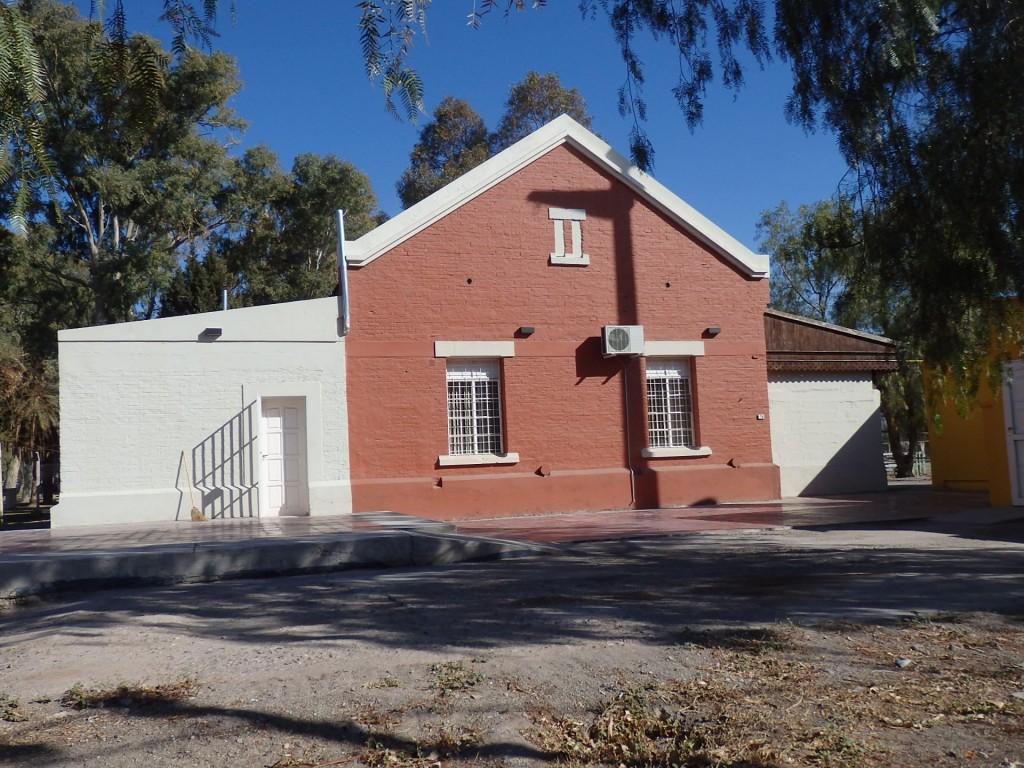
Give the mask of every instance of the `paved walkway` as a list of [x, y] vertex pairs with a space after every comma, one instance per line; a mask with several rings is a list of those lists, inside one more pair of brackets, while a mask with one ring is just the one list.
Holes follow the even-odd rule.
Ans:
[[988, 509], [984, 494], [934, 490], [926, 486], [910, 486], [882, 493], [837, 498], [801, 499], [759, 504], [737, 504], [658, 510], [630, 510], [471, 520], [446, 523], [390, 513], [360, 514], [345, 517], [249, 519], [60, 529], [0, 531], [0, 599], [42, 592], [315, 572], [360, 567], [389, 567], [438, 564], [536, 553], [564, 543], [714, 531], [785, 527], [800, 528], [897, 523], [924, 520], [971, 526], [1024, 526], [1024, 508]]
[[467, 521], [456, 523], [458, 533], [475, 536], [488, 536], [535, 542], [560, 543], [744, 529], [821, 527], [947, 518], [954, 515], [957, 522], [989, 525], [1024, 518], [1024, 508], [989, 508], [985, 493], [936, 490], [924, 485], [907, 485], [879, 493], [859, 494], [841, 498], [803, 498], [758, 504], [727, 504], [670, 509], [594, 512]]

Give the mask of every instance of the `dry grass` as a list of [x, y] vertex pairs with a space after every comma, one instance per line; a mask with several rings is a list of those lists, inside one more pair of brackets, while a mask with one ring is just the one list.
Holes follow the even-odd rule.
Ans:
[[448, 762], [479, 746], [482, 738], [482, 730], [467, 726], [453, 726], [443, 724], [431, 728], [425, 738], [418, 740], [413, 747], [408, 749], [385, 745], [376, 741], [371, 741], [362, 752], [355, 756], [360, 763], [371, 768], [425, 768]]
[[78, 710], [86, 709], [146, 705], [184, 701], [193, 698], [198, 691], [198, 684], [195, 679], [188, 677], [169, 683], [150, 686], [138, 684], [121, 684], [114, 687], [87, 687], [78, 682], [61, 696], [61, 704], [65, 707]]
[[[352, 764], [369, 768], [492, 767], [519, 753], [529, 763], [571, 766], [745, 768], [952, 768], [967, 765], [1024, 766], [1024, 622], [981, 613], [960, 621], [956, 617], [883, 626], [846, 622], [808, 629], [792, 625], [681, 633], [656, 664], [631, 665], [629, 673], [608, 671], [567, 696], [556, 675], [523, 682], [500, 673], [485, 679], [475, 659], [425, 665], [399, 679], [389, 674], [364, 688], [335, 714], [358, 736], [346, 743], [324, 739], [306, 749], [286, 746], [273, 768], [322, 768]], [[67, 739], [102, 738], [131, 722], [141, 705], [156, 707], [144, 715], [188, 712], [188, 705], [169, 707], [197, 695], [196, 680], [184, 678], [157, 686], [73, 687], [60, 700], [66, 708], [111, 710], [39, 723], [44, 728], [59, 729]], [[0, 710], [21, 715], [17, 702], [0, 697]], [[606, 698], [598, 703], [585, 692], [599, 689]], [[200, 719], [188, 727], [195, 733], [205, 722]], [[27, 729], [24, 738], [39, 739]]]
[[694, 678], [627, 688], [584, 718], [535, 710], [529, 738], [563, 764], [630, 766], [854, 766], [901, 763], [892, 757], [906, 748], [901, 732], [937, 729], [963, 730], [981, 724], [1010, 736], [1024, 732], [1024, 702], [1011, 695], [1024, 687], [1024, 628], [1004, 625], [966, 635], [955, 623], [876, 628], [840, 628], [846, 634], [837, 639], [848, 651], [843, 658], [828, 657], [826, 667], [813, 644], [822, 634], [790, 627], [717, 634], [686, 634], [684, 640], [705, 650], [711, 663], [694, 670]]

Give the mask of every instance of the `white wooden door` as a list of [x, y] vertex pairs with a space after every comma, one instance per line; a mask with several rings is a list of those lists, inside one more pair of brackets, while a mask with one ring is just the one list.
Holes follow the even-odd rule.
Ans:
[[1003, 391], [1004, 412], [1007, 435], [1007, 457], [1010, 476], [1013, 505], [1024, 505], [1024, 360], [1014, 360], [1005, 365]]
[[305, 402], [303, 398], [264, 398], [262, 402], [262, 474], [266, 514], [271, 515], [308, 515], [308, 491], [306, 467], [306, 441]]

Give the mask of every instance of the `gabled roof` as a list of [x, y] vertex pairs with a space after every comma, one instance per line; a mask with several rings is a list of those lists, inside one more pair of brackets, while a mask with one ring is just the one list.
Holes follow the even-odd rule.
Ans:
[[889, 338], [773, 309], [766, 309], [764, 313], [767, 362], [769, 371], [886, 371], [895, 370], [897, 366], [896, 342]]
[[748, 277], [763, 278], [768, 276], [769, 256], [756, 254], [710, 221], [650, 176], [634, 166], [602, 140], [568, 116], [562, 115], [357, 240], [345, 243], [346, 259], [350, 266], [361, 268], [555, 148], [567, 144], [613, 175], [695, 238], [720, 255]]

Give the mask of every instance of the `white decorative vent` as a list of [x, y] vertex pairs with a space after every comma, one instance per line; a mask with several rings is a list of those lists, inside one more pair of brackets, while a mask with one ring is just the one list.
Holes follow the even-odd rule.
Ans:
[[[549, 208], [548, 214], [554, 225], [554, 249], [550, 255], [550, 264], [554, 265], [577, 266], [588, 266], [590, 262], [589, 255], [583, 252], [583, 243], [582, 224], [586, 219], [586, 212], [582, 209]], [[568, 223], [570, 234], [568, 246], [566, 242], [565, 229]]]
[[644, 336], [643, 325], [614, 325], [604, 327], [602, 335], [604, 356], [627, 355], [641, 355], [644, 351]]

